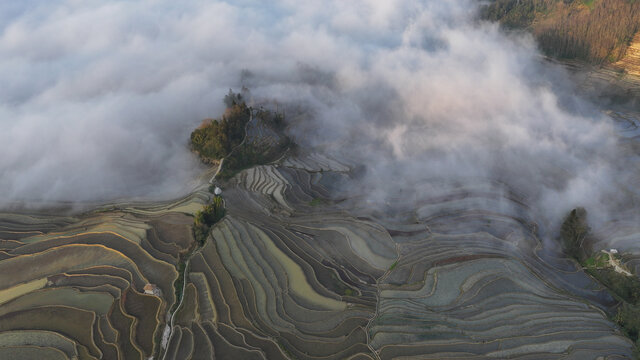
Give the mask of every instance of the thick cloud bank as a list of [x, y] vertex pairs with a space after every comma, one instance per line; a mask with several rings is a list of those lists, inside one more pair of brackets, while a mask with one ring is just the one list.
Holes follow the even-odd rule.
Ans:
[[199, 167], [187, 147], [188, 134], [200, 119], [221, 113], [221, 98], [229, 89], [247, 85], [255, 98], [272, 99], [307, 112], [290, 129], [298, 140], [331, 151], [347, 153], [367, 167], [366, 183], [373, 188], [391, 183], [410, 188], [429, 179], [487, 178], [502, 181], [525, 195], [553, 217], [577, 205], [603, 209], [603, 199], [617, 204], [617, 184], [626, 182], [628, 175], [616, 168], [617, 146], [607, 121], [596, 109], [573, 97], [562, 71], [542, 63], [532, 39], [524, 35], [505, 35], [495, 25], [476, 21], [477, 0], [421, 1], [211, 1], [29, 1], [0, 5], [0, 164], [0, 186], [3, 202], [24, 199], [85, 201], [126, 196], [170, 197], [183, 192]]

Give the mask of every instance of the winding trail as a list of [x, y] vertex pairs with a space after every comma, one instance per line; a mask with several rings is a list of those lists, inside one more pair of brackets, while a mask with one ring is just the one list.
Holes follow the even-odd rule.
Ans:
[[[163, 353], [162, 360], [166, 360], [167, 352], [167, 347], [174, 333], [174, 326], [175, 316], [180, 309], [184, 301], [184, 290], [187, 284], [187, 278], [190, 259], [195, 255], [200, 252], [202, 246], [196, 244], [196, 248], [189, 254], [185, 260], [185, 265], [182, 273], [183, 279], [182, 290], [178, 304], [173, 312], [169, 311], [167, 315], [168, 322], [163, 333], [161, 344], [161, 350]], [[225, 159], [230, 156], [241, 146], [246, 142], [249, 124], [253, 121], [253, 109], [249, 108], [250, 112], [250, 117], [244, 129], [244, 136], [242, 142], [233, 148], [226, 156], [221, 159], [216, 171], [208, 182], [209, 185], [214, 184], [216, 178], [222, 169]], [[211, 236], [211, 232], [212, 226], [207, 237], [207, 241]], [[226, 208], [226, 204], [223, 198], [223, 208]]]
[[376, 291], [376, 301], [375, 312], [368, 322], [365, 328], [367, 346], [376, 360], [381, 360], [380, 356], [378, 352], [374, 347], [372, 343], [371, 338], [370, 332], [374, 321], [379, 318], [380, 314], [381, 296], [381, 290], [380, 283], [385, 280], [394, 269], [397, 265], [401, 258], [399, 246], [396, 242], [395, 245], [397, 256], [396, 260], [392, 266], [377, 280], [375, 285]]

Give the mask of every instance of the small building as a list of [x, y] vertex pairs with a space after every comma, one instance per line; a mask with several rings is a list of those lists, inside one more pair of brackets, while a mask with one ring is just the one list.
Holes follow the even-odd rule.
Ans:
[[144, 293], [150, 295], [159, 296], [161, 295], [161, 291], [155, 284], [151, 284], [149, 283], [144, 286]]
[[611, 250], [610, 248], [610, 253], [613, 254], [618, 254], [618, 250], [613, 248]]

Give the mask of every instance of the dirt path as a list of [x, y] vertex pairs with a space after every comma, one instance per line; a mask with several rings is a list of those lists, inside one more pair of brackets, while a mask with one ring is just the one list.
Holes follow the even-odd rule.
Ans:
[[620, 265], [619, 260], [615, 259], [613, 254], [607, 250], [603, 250], [601, 251], [609, 255], [609, 263], [611, 267], [613, 267], [616, 272], [623, 274], [627, 276], [633, 276], [630, 272], [626, 270]]

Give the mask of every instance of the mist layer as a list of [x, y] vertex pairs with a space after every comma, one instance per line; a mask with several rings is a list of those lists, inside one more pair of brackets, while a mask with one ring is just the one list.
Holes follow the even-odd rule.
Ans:
[[544, 63], [531, 36], [503, 33], [496, 25], [476, 20], [477, 1], [337, 1], [213, 2], [209, 1], [75, 2], [28, 1], [17, 5], [2, 5], [0, 21], [0, 142], [0, 185], [3, 202], [27, 200], [68, 201], [94, 201], [128, 196], [162, 198], [184, 193], [200, 168], [187, 146], [188, 135], [201, 119], [222, 113], [222, 96], [231, 88], [250, 87], [254, 102], [276, 101], [284, 105], [292, 115], [290, 132], [301, 145], [345, 157], [367, 169], [361, 185], [376, 203], [399, 199], [384, 189], [419, 189], [424, 193], [443, 191], [433, 182], [467, 182], [479, 179], [501, 181], [509, 191], [519, 192], [543, 215], [556, 219], [574, 206], [587, 206], [601, 219], [629, 199], [618, 191], [636, 176], [616, 160], [622, 156], [610, 122], [596, 107], [571, 95], [574, 91], [562, 69]]

